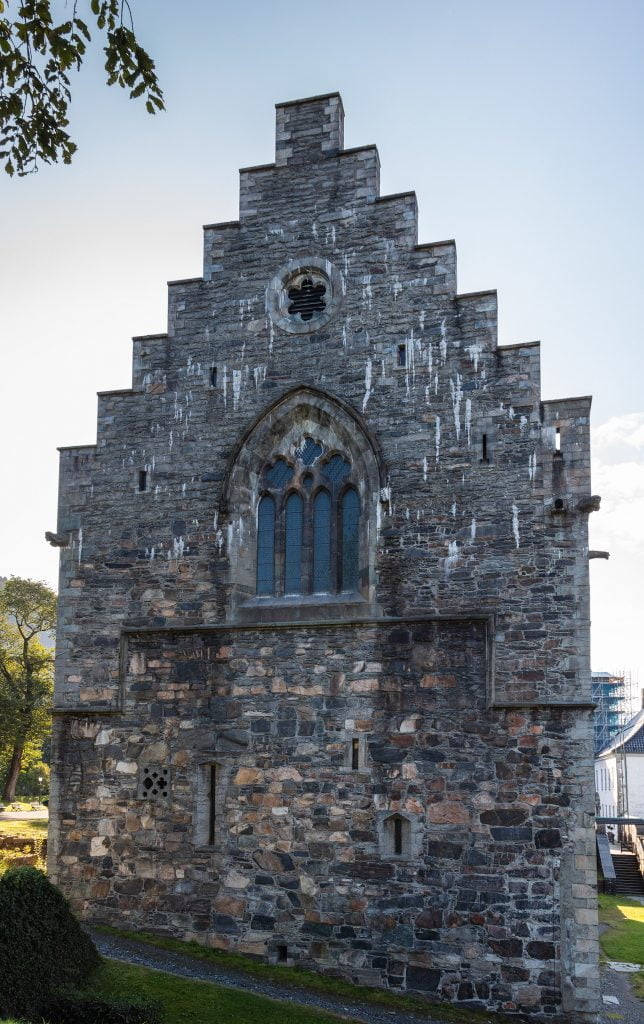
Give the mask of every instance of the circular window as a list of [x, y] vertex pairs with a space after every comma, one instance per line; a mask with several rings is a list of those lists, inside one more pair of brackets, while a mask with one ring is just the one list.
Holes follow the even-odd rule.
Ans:
[[308, 334], [326, 325], [341, 303], [344, 292], [344, 284], [341, 274], [329, 261], [311, 257], [291, 260], [275, 276], [267, 289], [266, 304], [267, 313], [275, 325], [286, 332], [294, 334]]

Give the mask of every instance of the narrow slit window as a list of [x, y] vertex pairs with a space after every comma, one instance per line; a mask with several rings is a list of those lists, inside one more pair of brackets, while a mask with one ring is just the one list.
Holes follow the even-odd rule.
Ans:
[[561, 451], [561, 431], [559, 427], [556, 427], [555, 438], [555, 452], [560, 453]]
[[210, 369], [210, 385], [213, 389], [217, 386], [217, 367], [213, 365]]
[[325, 593], [331, 591], [331, 501], [329, 493], [323, 490], [316, 495], [314, 502], [313, 529], [313, 593]]
[[398, 367], [406, 367], [407, 363], [407, 348], [406, 344], [399, 344], [397, 350], [397, 363]]
[[275, 572], [274, 567], [275, 557], [275, 504], [273, 498], [265, 495], [260, 501], [258, 508], [257, 535], [257, 594], [261, 596], [273, 595], [275, 591]]
[[403, 852], [403, 819], [397, 816], [394, 820], [394, 853], [400, 856]]
[[353, 738], [351, 748], [351, 765], [353, 770], [357, 770], [359, 767], [359, 738]]
[[147, 489], [147, 470], [140, 470], [138, 476], [138, 492], [145, 492]]
[[481, 462], [489, 462], [488, 451], [487, 434], [483, 432], [482, 437], [482, 451]]
[[303, 529], [303, 500], [299, 494], [291, 494], [287, 500], [285, 512], [285, 571], [284, 594], [300, 594], [302, 590], [302, 551]]
[[216, 798], [217, 776], [217, 770], [216, 765], [211, 765], [209, 773], [209, 806], [208, 829], [208, 845], [215, 845], [216, 814]]
[[349, 488], [342, 497], [341, 512], [341, 530], [340, 591], [358, 591], [359, 545], [359, 527], [360, 505], [358, 495], [354, 488]]

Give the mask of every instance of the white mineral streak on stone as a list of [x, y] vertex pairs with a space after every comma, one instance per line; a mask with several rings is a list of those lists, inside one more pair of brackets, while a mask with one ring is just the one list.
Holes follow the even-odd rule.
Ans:
[[441, 363], [444, 364], [446, 360], [447, 352], [447, 341], [446, 318], [441, 321], [440, 330], [441, 337], [439, 342], [440, 347]]
[[346, 324], [344, 324], [342, 328], [342, 343], [344, 348], [348, 347], [347, 346], [347, 339]]
[[311, 229], [313, 238], [317, 241], [318, 237], [317, 225], [315, 219], [312, 223]]
[[536, 471], [536, 452], [534, 451], [529, 455], [528, 464], [528, 473], [530, 481], [534, 480], [535, 475]]
[[445, 560], [444, 566], [446, 575], [448, 575], [456, 565], [458, 562], [460, 557], [457, 540], [448, 542], [448, 554]]
[[381, 381], [383, 385], [384, 385], [386, 381], [385, 360], [381, 358]]
[[78, 563], [80, 564], [82, 556], [83, 540], [83, 531], [81, 526], [78, 531]]
[[227, 368], [226, 364], [224, 364], [222, 376], [222, 387], [224, 403], [225, 409], [227, 406], [227, 387], [228, 381]]
[[437, 464], [439, 462], [440, 452], [441, 428], [441, 423], [440, 416], [436, 415], [435, 418], [435, 460]]
[[220, 556], [222, 551], [224, 540], [223, 533], [221, 529], [216, 529], [215, 542], [217, 546]]
[[476, 535], [476, 526], [477, 526], [475, 517], [473, 517], [471, 521], [470, 528], [470, 538], [472, 543], [474, 542]]
[[182, 497], [185, 497], [186, 495], [186, 484], [184, 481], [181, 486], [181, 491]]
[[233, 370], [232, 373], [233, 406], [235, 411], [238, 409], [240, 400], [242, 377], [241, 370]]
[[423, 479], [425, 483], [427, 480], [427, 473], [428, 469], [427, 456], [423, 456]]
[[274, 338], [274, 327], [272, 319], [269, 318], [268, 324], [269, 330], [269, 353], [271, 356], [273, 352]]
[[431, 377], [433, 366], [433, 345], [430, 340], [428, 344], [427, 357], [427, 365], [428, 375], [431, 379]]
[[424, 309], [419, 312], [419, 326], [421, 331], [425, 330], [424, 329], [426, 313]]
[[239, 319], [241, 325], [243, 323], [244, 309], [244, 301], [245, 300], [242, 299], [238, 300], [239, 310]]
[[474, 369], [475, 373], [478, 372], [478, 364], [480, 356], [482, 352], [482, 348], [480, 344], [475, 343], [467, 347], [467, 351], [473, 364]]
[[403, 286], [399, 280], [397, 275], [395, 275], [393, 281], [392, 287], [392, 291], [394, 296], [394, 300], [397, 301], [398, 296], [402, 291]]
[[428, 384], [425, 388], [425, 401], [428, 406], [429, 404], [429, 398], [430, 388]]
[[365, 274], [363, 278], [363, 285], [362, 296], [363, 302], [366, 302], [369, 310], [372, 308], [372, 301], [371, 274]]
[[520, 420], [520, 429], [522, 433], [525, 429], [526, 425], [527, 427], [528, 422], [527, 418], [523, 415], [521, 415]]
[[169, 439], [168, 443], [169, 449], [172, 449], [174, 441], [173, 436], [173, 432], [171, 428], [169, 435]]
[[233, 537], [234, 527], [232, 522], [227, 525], [227, 550], [229, 557], [233, 549]]
[[453, 502], [450, 510], [453, 517], [455, 517], [457, 512], [457, 506], [456, 502]]
[[471, 447], [471, 433], [472, 411], [472, 406], [471, 399], [467, 398], [465, 405], [465, 425], [468, 447]]
[[169, 551], [168, 556], [176, 559], [180, 558], [184, 555], [185, 543], [183, 537], [181, 536], [173, 538], [173, 543], [172, 552]]
[[516, 548], [518, 549], [520, 545], [519, 520], [519, 511], [517, 506], [514, 502], [512, 505], [512, 529], [515, 541]]
[[256, 390], [259, 390], [259, 386], [264, 381], [266, 377], [267, 368], [264, 364], [253, 368], [253, 374]]
[[213, 517], [213, 531], [215, 532], [217, 531], [218, 523], [218, 513], [219, 512], [215, 511]]
[[367, 359], [365, 366], [365, 394], [363, 400], [362, 411], [365, 412], [369, 400], [371, 396], [372, 366], [371, 359]]
[[438, 373], [435, 374], [434, 383], [434, 387], [435, 395], [438, 395], [438, 388], [439, 382]]
[[453, 409], [454, 421], [457, 441], [460, 439], [461, 422], [460, 421], [460, 407], [463, 394], [462, 389], [462, 379], [460, 374], [456, 373], [455, 381], [450, 379], [450, 387]]
[[509, 406], [507, 413], [508, 413], [508, 417], [510, 420], [514, 419], [515, 413], [513, 406]]

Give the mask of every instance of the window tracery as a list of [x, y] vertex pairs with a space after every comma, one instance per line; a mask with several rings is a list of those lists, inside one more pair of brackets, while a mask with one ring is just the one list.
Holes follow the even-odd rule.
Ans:
[[257, 596], [269, 597], [346, 593], [357, 593], [360, 583], [360, 531], [361, 507], [351, 462], [340, 452], [327, 452], [323, 444], [312, 437], [305, 437], [295, 449], [292, 465], [281, 455], [265, 466], [262, 476], [262, 492], [257, 511]]

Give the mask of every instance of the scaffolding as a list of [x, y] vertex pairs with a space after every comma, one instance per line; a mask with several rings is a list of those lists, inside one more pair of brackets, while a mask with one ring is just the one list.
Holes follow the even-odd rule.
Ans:
[[594, 748], [596, 754], [619, 733], [631, 715], [631, 675], [626, 673], [592, 672], [592, 698], [596, 706], [594, 714]]

